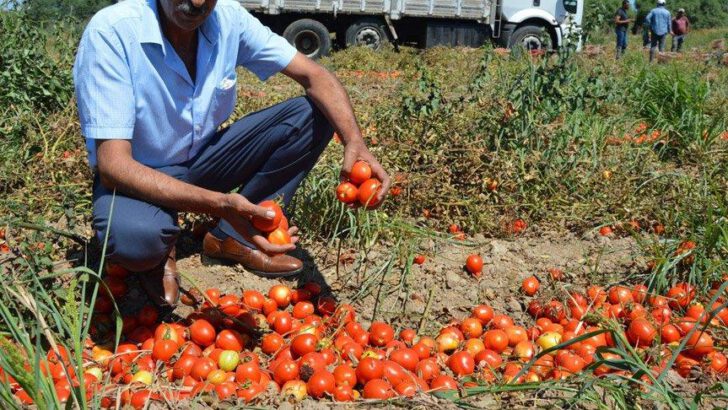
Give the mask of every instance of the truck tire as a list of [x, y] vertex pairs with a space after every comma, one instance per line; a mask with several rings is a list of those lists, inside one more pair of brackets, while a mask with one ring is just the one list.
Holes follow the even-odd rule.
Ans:
[[374, 50], [378, 50], [382, 47], [384, 43], [389, 41], [388, 30], [384, 22], [379, 19], [373, 18], [363, 18], [353, 22], [346, 30], [345, 35], [345, 42], [348, 47], [357, 45], [369, 47]]
[[[508, 48], [516, 50], [520, 49], [531, 50], [549, 49], [552, 47], [550, 34], [541, 26], [531, 25], [526, 25], [515, 30], [510, 37], [508, 43]], [[548, 42], [544, 43], [543, 38], [544, 36], [548, 37]]]
[[309, 19], [301, 19], [293, 22], [287, 26], [283, 33], [283, 37], [300, 52], [310, 58], [315, 59], [328, 55], [331, 49], [331, 40], [329, 31], [323, 24], [315, 20]]

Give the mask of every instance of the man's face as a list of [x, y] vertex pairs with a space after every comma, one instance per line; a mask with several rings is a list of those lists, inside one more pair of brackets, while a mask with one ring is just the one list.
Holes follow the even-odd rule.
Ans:
[[158, 0], [164, 14], [168, 22], [180, 29], [186, 31], [192, 31], [198, 28], [212, 12], [218, 0]]
[[622, 4], [623, 9], [628, 10], [629, 10], [630, 6], [631, 5], [627, 2], [623, 2], [623, 6]]

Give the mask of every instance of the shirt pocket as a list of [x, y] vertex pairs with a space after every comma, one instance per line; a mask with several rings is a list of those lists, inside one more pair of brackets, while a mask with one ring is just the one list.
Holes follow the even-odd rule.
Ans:
[[211, 115], [216, 128], [218, 127], [229, 118], [233, 111], [236, 103], [237, 75], [235, 71], [234, 71], [223, 77], [223, 78], [216, 86], [214, 91], [213, 102], [211, 106]]

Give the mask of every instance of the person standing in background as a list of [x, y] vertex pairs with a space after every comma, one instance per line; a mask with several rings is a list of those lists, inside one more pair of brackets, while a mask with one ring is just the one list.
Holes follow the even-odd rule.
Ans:
[[650, 44], [650, 30], [647, 24], [645, 24], [645, 18], [648, 13], [647, 8], [642, 6], [641, 3], [635, 3], [636, 16], [634, 20], [634, 24], [632, 30], [632, 34], [635, 35], [640, 31], [642, 32], [643, 48], [648, 48]]
[[660, 52], [664, 52], [667, 35], [672, 33], [672, 22], [671, 13], [666, 9], [666, 0], [657, 0], [657, 6], [651, 10], [645, 19], [645, 24], [650, 28], [651, 36], [651, 44], [649, 61], [652, 62], [658, 49]]
[[619, 59], [626, 50], [627, 46], [627, 35], [628, 27], [631, 21], [628, 16], [627, 12], [630, 7], [630, 3], [628, 0], [624, 0], [621, 7], [617, 9], [614, 20], [615, 24], [616, 40], [616, 58]]
[[672, 21], [672, 29], [673, 35], [671, 49], [672, 52], [681, 52], [685, 37], [689, 31], [690, 26], [690, 22], [688, 18], [685, 13], [685, 9], [681, 8], [677, 11], [677, 15]]

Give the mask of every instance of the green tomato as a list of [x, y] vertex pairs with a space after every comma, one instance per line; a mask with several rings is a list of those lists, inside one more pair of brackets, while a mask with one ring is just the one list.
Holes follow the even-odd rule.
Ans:
[[153, 381], [153, 376], [151, 372], [144, 370], [140, 370], [132, 377], [131, 382], [132, 384], [137, 382], [142, 383], [146, 385], [151, 385]]
[[233, 371], [237, 366], [240, 360], [239, 353], [233, 350], [225, 350], [219, 355], [218, 365], [221, 370], [228, 371]]

